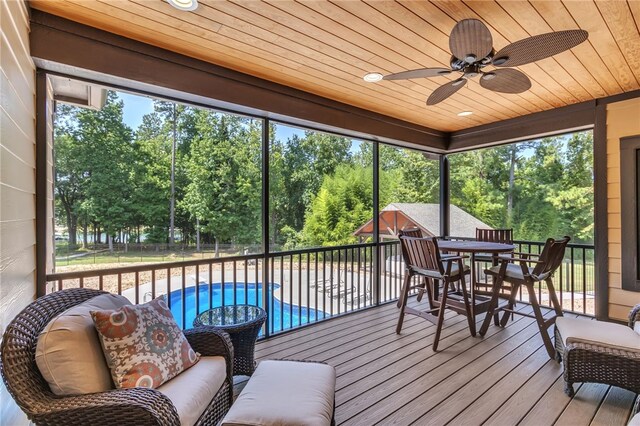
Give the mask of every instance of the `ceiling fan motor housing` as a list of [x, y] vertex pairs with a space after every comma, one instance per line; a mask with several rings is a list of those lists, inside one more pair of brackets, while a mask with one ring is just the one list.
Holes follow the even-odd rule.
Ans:
[[471, 62], [466, 60], [472, 57], [475, 58], [475, 55], [469, 54], [463, 59], [458, 58], [452, 55], [450, 61], [450, 65], [452, 70], [459, 71], [463, 71], [467, 68], [471, 66], [482, 68], [486, 66], [491, 64], [495, 53], [495, 49], [492, 49], [490, 53], [484, 57]]

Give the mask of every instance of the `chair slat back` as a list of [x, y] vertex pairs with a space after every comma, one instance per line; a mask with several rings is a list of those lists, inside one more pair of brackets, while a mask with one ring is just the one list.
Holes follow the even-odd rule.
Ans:
[[408, 228], [399, 231], [399, 236], [411, 237], [418, 238], [422, 238], [423, 236], [422, 231], [418, 228]]
[[562, 238], [563, 239], [556, 240], [552, 238], [547, 239], [539, 258], [541, 263], [536, 264], [532, 272], [532, 274], [540, 280], [543, 280], [551, 276], [562, 263], [567, 245], [571, 239], [568, 235]]
[[400, 231], [399, 235], [401, 243], [401, 249], [404, 261], [407, 268], [410, 272], [415, 268], [434, 271], [443, 274], [442, 266], [440, 260], [440, 253], [435, 238], [423, 238], [410, 235], [416, 235], [413, 229], [405, 231]]
[[492, 229], [476, 228], [476, 240], [486, 242], [492, 242], [508, 244], [513, 244], [513, 228], [503, 229]]

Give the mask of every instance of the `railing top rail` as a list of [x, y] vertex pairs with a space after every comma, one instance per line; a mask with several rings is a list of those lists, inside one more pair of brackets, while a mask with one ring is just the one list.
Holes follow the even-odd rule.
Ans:
[[[198, 259], [170, 262], [163, 262], [139, 264], [129, 266], [57, 273], [47, 274], [46, 278], [48, 282], [59, 280], [94, 277], [101, 275], [114, 275], [167, 269], [205, 265], [213, 265], [237, 261], [256, 260], [263, 259], [265, 255], [261, 253], [259, 254], [254, 254], [212, 258]], [[268, 254], [269, 258], [290, 256], [293, 255], [319, 253], [325, 253], [338, 250], [345, 250], [372, 247], [376, 245], [373, 243], [358, 244], [324, 247], [317, 247], [293, 250], [273, 252]]]
[[303, 249], [296, 249], [292, 250], [284, 251], [273, 252], [269, 253], [269, 257], [277, 257], [295, 255], [302, 254], [317, 253], [321, 253], [339, 250], [352, 249], [371, 247], [375, 246], [375, 243], [366, 243], [343, 245], [337, 246], [315, 247]]
[[47, 274], [47, 281], [53, 281], [63, 279], [83, 278], [92, 277], [100, 275], [113, 275], [140, 272], [144, 272], [152, 270], [160, 270], [172, 268], [186, 267], [213, 264], [218, 264], [227, 262], [251, 260], [257, 260], [263, 258], [264, 254], [251, 254], [249, 255], [243, 255], [224, 257], [199, 259], [170, 262], [160, 262], [140, 264], [129, 266], [110, 268], [76, 271]]

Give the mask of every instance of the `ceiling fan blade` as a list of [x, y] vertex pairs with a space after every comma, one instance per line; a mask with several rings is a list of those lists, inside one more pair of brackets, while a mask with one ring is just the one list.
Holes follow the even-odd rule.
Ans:
[[427, 105], [434, 105], [446, 99], [455, 93], [459, 90], [466, 85], [467, 80], [461, 78], [447, 83], [434, 90], [427, 100]]
[[543, 59], [571, 49], [588, 39], [588, 32], [584, 30], [565, 30], [542, 34], [523, 39], [508, 45], [496, 53], [493, 58], [493, 65], [503, 67], [511, 67], [523, 65]]
[[[474, 19], [466, 19], [457, 23], [452, 30], [449, 41], [450, 49], [453, 55], [458, 59], [465, 60], [469, 57], [470, 64], [488, 55], [493, 50], [493, 42], [491, 34], [485, 24], [478, 20]], [[475, 60], [470, 60], [472, 54]]]
[[523, 73], [514, 69], [500, 69], [484, 74], [480, 79], [480, 84], [483, 88], [494, 91], [505, 93], [520, 93], [528, 90], [531, 86], [531, 80]]
[[382, 78], [385, 80], [395, 80], [410, 79], [430, 77], [434, 77], [451, 74], [452, 70], [445, 68], [424, 68], [413, 70], [400, 72], [387, 75]]

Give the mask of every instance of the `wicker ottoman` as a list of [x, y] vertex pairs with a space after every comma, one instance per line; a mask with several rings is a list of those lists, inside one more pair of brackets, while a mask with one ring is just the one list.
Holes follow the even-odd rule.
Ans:
[[576, 318], [558, 317], [555, 324], [555, 340], [557, 355], [557, 359], [563, 361], [564, 367], [565, 392], [569, 397], [574, 395], [573, 384], [579, 382], [603, 383], [623, 388], [640, 394], [640, 325], [637, 324], [636, 315], [640, 310], [639, 304], [630, 315], [629, 327], [613, 323]]
[[260, 363], [247, 384], [223, 420], [221, 425], [230, 426], [250, 425], [254, 426], [283, 425], [329, 426], [334, 424], [334, 407], [336, 374], [334, 368], [323, 363], [294, 361], [268, 360]]

